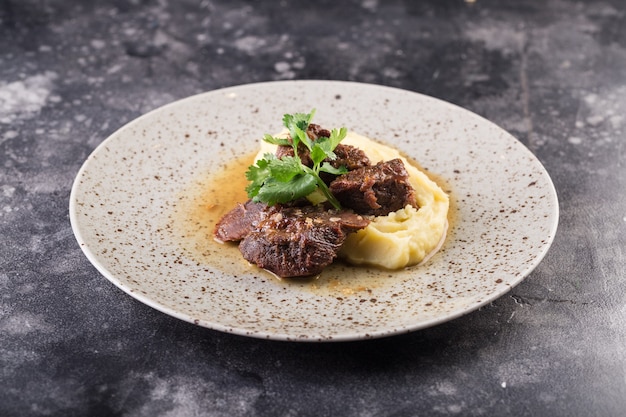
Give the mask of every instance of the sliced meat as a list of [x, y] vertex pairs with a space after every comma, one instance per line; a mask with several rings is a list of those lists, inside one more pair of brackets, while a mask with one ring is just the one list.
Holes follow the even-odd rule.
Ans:
[[239, 241], [251, 232], [262, 219], [272, 211], [276, 211], [276, 209], [269, 207], [263, 203], [255, 203], [250, 200], [243, 204], [240, 203], [234, 208], [223, 216], [218, 222], [214, 230], [214, 238], [220, 242]]
[[339, 143], [334, 151], [337, 157], [334, 161], [329, 161], [331, 165], [337, 168], [341, 166], [345, 166], [350, 171], [363, 167], [370, 166], [370, 161], [365, 152], [360, 149], [350, 145]]
[[394, 159], [389, 161], [381, 162], [375, 165], [360, 168], [349, 172], [336, 178], [329, 186], [330, 190], [339, 201], [343, 207], [349, 208], [360, 214], [381, 216], [400, 209], [410, 204], [417, 208], [413, 187], [409, 182], [409, 176], [401, 159]]
[[349, 233], [368, 226], [369, 221], [361, 216], [349, 211], [326, 210], [318, 206], [307, 206], [305, 207], [286, 207], [267, 216], [256, 225], [256, 229], [250, 232], [241, 242], [239, 248], [244, 258], [250, 262], [281, 277], [294, 277], [315, 275], [319, 273], [335, 259], [340, 248]]
[[330, 137], [331, 133], [330, 131], [326, 129], [321, 127], [320, 125], [311, 123], [308, 127], [306, 132], [310, 139], [314, 141], [318, 139], [320, 137]]

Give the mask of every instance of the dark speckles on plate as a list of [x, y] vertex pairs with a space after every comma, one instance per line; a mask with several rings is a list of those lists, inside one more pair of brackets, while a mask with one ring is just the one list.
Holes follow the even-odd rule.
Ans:
[[[493, 124], [468, 111], [416, 93], [374, 85], [321, 81], [289, 81], [248, 85], [209, 92], [165, 106], [134, 121], [114, 133], [89, 157], [76, 178], [70, 200], [71, 225], [86, 255], [105, 277], [135, 298], [163, 312], [198, 325], [248, 336], [285, 340], [316, 341], [370, 339], [432, 326], [472, 311], [504, 294], [532, 271], [548, 250], [557, 228], [558, 206], [552, 182], [541, 164], [519, 141]], [[242, 261], [234, 248], [212, 244], [209, 229], [200, 222], [196, 234], [206, 236], [205, 258], [190, 256], [191, 241], [174, 225], [175, 212], [183, 210], [211, 210], [210, 206], [193, 206], [193, 195], [184, 195], [185, 190], [195, 190], [205, 177], [217, 174], [231, 160], [255, 154], [262, 134], [280, 131], [283, 113], [304, 112], [316, 107], [317, 122], [325, 126], [347, 128], [395, 147], [445, 181], [454, 208], [449, 234], [442, 250], [424, 265], [392, 272], [338, 265], [334, 267], [335, 279], [305, 281], [292, 285], [280, 282]], [[404, 140], [408, 130], [415, 140]]]

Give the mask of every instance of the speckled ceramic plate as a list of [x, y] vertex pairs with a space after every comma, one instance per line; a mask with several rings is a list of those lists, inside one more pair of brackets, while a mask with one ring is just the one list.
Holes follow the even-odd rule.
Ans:
[[[553, 184], [539, 161], [516, 139], [492, 123], [468, 111], [445, 102], [408, 91], [358, 83], [318, 81], [290, 81], [246, 85], [208, 92], [169, 104], [134, 120], [106, 139], [85, 162], [74, 183], [70, 203], [70, 218], [75, 235], [86, 256], [105, 277], [134, 298], [172, 316], [213, 329], [267, 339], [306, 341], [358, 340], [408, 332], [438, 324], [473, 311], [504, 294], [531, 272], [547, 252], [555, 234], [558, 218], [558, 204]], [[336, 263], [316, 279], [279, 280], [244, 261], [234, 245], [219, 245], [210, 238], [215, 214], [243, 196], [243, 169], [257, 150], [261, 134], [279, 132], [283, 113], [306, 112], [316, 107], [316, 122], [326, 127], [345, 127], [396, 147], [427, 170], [451, 196], [450, 231], [443, 248], [424, 265], [393, 272]]]

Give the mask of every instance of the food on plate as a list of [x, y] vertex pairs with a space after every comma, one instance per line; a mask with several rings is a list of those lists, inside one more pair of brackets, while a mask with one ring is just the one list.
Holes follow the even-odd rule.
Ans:
[[395, 149], [349, 131], [342, 143], [357, 147], [365, 152], [373, 163], [397, 159], [402, 160], [409, 177], [409, 182], [413, 188], [416, 205], [408, 205], [396, 211], [374, 217], [366, 228], [348, 236], [339, 253], [340, 257], [353, 264], [365, 264], [390, 269], [397, 269], [425, 262], [440, 248], [446, 237], [448, 226], [449, 196], [422, 171], [412, 164]]
[[239, 204], [219, 220], [214, 231], [214, 238], [220, 242], [239, 242], [239, 249], [246, 260], [281, 277], [309, 276], [318, 274], [338, 257], [354, 264], [365, 264], [391, 269], [397, 269], [420, 263], [437, 251], [445, 238], [447, 227], [448, 197], [445, 192], [397, 151], [343, 128], [330, 131], [312, 123], [313, 112], [305, 114], [284, 115], [285, 130], [276, 136], [265, 135], [259, 153], [246, 173], [248, 201]]
[[221, 241], [240, 241], [239, 249], [246, 260], [281, 277], [305, 276], [318, 274], [335, 259], [339, 250], [348, 234], [367, 226], [369, 220], [348, 210], [328, 209], [324, 204], [296, 206], [276, 204], [272, 206], [250, 200], [244, 204], [240, 204], [222, 218], [214, 236]]

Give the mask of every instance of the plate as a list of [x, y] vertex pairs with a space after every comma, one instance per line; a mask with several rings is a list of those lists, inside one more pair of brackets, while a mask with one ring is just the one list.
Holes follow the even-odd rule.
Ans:
[[[446, 102], [409, 91], [375, 85], [348, 82], [307, 80], [249, 84], [207, 92], [166, 105], [128, 123], [102, 142], [86, 160], [75, 179], [70, 196], [70, 215], [73, 231], [85, 255], [104, 277], [134, 298], [162, 312], [207, 328], [258, 338], [298, 341], [339, 341], [375, 338], [418, 330], [462, 316], [498, 298], [524, 279], [541, 261], [553, 241], [558, 221], [558, 200], [549, 175], [534, 155], [510, 134], [476, 114]], [[450, 230], [442, 249], [425, 264], [397, 271], [386, 271], [337, 263], [315, 279], [280, 280], [244, 261], [234, 245], [220, 245], [211, 239], [212, 221], [209, 214], [243, 196], [242, 169], [257, 151], [262, 134], [279, 132], [284, 113], [305, 112], [316, 109], [315, 122], [330, 128], [341, 126], [395, 147], [414, 160], [451, 195]]]

